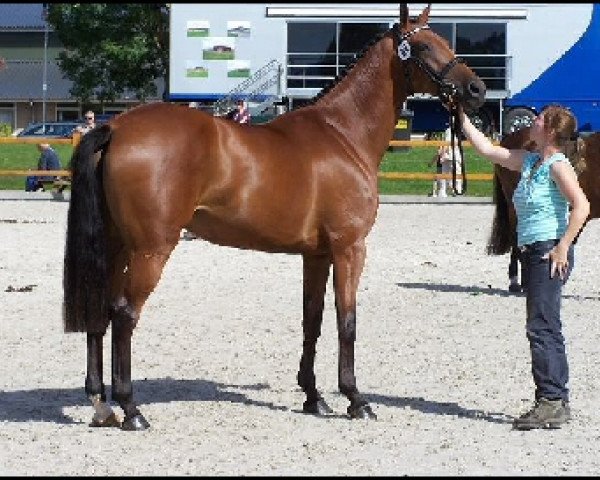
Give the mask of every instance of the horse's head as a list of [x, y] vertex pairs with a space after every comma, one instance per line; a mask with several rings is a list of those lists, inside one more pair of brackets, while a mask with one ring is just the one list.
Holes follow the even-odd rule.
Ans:
[[484, 103], [486, 87], [483, 82], [460, 58], [456, 57], [446, 40], [433, 32], [427, 24], [431, 5], [430, 3], [414, 21], [409, 19], [407, 4], [400, 4], [400, 22], [395, 29], [398, 42], [398, 58], [405, 64], [403, 69], [408, 89], [407, 95], [414, 93], [428, 93], [438, 96], [444, 104], [459, 103], [468, 111], [475, 111]]

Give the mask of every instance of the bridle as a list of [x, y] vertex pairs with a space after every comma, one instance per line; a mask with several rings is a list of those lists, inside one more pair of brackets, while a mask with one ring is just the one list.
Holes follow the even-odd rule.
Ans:
[[[466, 168], [461, 138], [462, 134], [461, 126], [456, 98], [458, 93], [457, 87], [445, 78], [452, 68], [460, 63], [464, 63], [463, 59], [456, 56], [445, 65], [439, 73], [435, 71], [425, 62], [418, 56], [414, 54], [408, 39], [421, 30], [430, 29], [429, 25], [423, 25], [405, 33], [400, 32], [399, 24], [395, 24], [393, 29], [398, 41], [398, 46], [397, 50], [400, 61], [404, 63], [404, 73], [406, 81], [407, 97], [415, 93], [412, 84], [410, 73], [407, 62], [412, 61], [423, 71], [427, 74], [432, 81], [438, 86], [439, 93], [438, 94], [440, 101], [448, 107], [450, 115], [450, 123], [452, 159], [452, 184], [454, 192], [458, 195], [463, 195], [466, 191], [467, 185]], [[457, 143], [462, 161], [462, 187], [459, 193], [456, 188], [456, 170], [457, 162], [455, 154], [455, 143]]]

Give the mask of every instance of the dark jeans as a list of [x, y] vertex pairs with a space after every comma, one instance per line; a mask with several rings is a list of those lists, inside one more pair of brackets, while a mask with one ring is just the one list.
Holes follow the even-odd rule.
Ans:
[[536, 387], [535, 398], [560, 399], [568, 401], [569, 393], [567, 386], [569, 375], [569, 371], [560, 316], [562, 288], [572, 271], [574, 264], [574, 248], [572, 244], [567, 254], [569, 266], [565, 278], [561, 280], [557, 273], [550, 279], [550, 259], [541, 259], [557, 244], [559, 240], [548, 240], [535, 243], [525, 246], [522, 252], [523, 261], [527, 266], [525, 270], [528, 277], [527, 282], [528, 286], [526, 299], [527, 311], [526, 333], [530, 344], [533, 377]]

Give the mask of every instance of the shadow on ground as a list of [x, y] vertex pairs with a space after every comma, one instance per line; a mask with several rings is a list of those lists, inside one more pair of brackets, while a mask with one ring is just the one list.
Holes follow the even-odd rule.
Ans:
[[[270, 389], [267, 384], [243, 385], [231, 385], [202, 380], [197, 380], [164, 378], [133, 381], [133, 388], [139, 405], [171, 402], [175, 401], [200, 402], [206, 401], [219, 402], [228, 402], [278, 411], [291, 411], [295, 413], [303, 413], [294, 406], [279, 406], [269, 402], [258, 401], [250, 398], [244, 393], [233, 392], [230, 390], [245, 390], [249, 392]], [[64, 407], [87, 406], [90, 410], [90, 420], [93, 412], [91, 403], [86, 399], [83, 387], [66, 389], [56, 388], [10, 391], [0, 391], [0, 422], [48, 422], [60, 424], [69, 424], [80, 423], [64, 413]], [[449, 403], [430, 401], [420, 398], [386, 396], [366, 393], [365, 397], [372, 403], [401, 408], [408, 408], [427, 414], [456, 416], [497, 423], [505, 423], [511, 420], [505, 415], [464, 408], [454, 403]], [[339, 418], [349, 418], [345, 415], [333, 415]], [[107, 395], [110, 399], [110, 388], [107, 386]], [[341, 395], [338, 391], [330, 395]]]
[[[398, 282], [395, 286], [408, 289], [424, 290], [451, 293], [466, 293], [474, 296], [483, 294], [488, 295], [506, 297], [510, 297], [514, 296], [519, 297], [525, 297], [526, 293], [522, 292], [514, 293], [505, 289], [493, 288], [490, 284], [486, 287], [445, 284], [425, 283], [408, 283]], [[600, 300], [600, 296], [568, 295], [563, 295], [562, 299], [587, 300]]]
[[[136, 400], [139, 405], [159, 403], [166, 403], [174, 401], [208, 401], [227, 402], [257, 406], [277, 410], [288, 410], [288, 408], [264, 402], [254, 400], [243, 394], [230, 391], [232, 389], [254, 391], [269, 389], [268, 385], [261, 384], [255, 385], [229, 385], [203, 380], [180, 380], [169, 378], [132, 381]], [[73, 424], [78, 423], [63, 412], [63, 408], [75, 406], [90, 406], [90, 419], [93, 412], [90, 401], [86, 397], [83, 387], [67, 389], [56, 388], [13, 391], [8, 392], [4, 391], [0, 392], [0, 421], [21, 422], [28, 422], [35, 421]], [[107, 397], [110, 398], [110, 389], [107, 385]]]

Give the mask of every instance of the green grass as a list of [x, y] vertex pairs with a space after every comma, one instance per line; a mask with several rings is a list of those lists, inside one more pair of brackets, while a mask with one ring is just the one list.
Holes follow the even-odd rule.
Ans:
[[[403, 150], [391, 151], [386, 153], [380, 167], [380, 172], [412, 172], [435, 173], [435, 166], [429, 166], [430, 161], [436, 153], [438, 147], [410, 147]], [[397, 194], [426, 195], [432, 191], [432, 180], [397, 180], [379, 179], [380, 194]], [[463, 147], [465, 159], [464, 165], [467, 174], [478, 173], [493, 173], [493, 164], [477, 154], [472, 147]], [[493, 181], [477, 181], [473, 180], [468, 182], [466, 196], [473, 196], [482, 197], [492, 196]]]
[[[404, 150], [387, 152], [380, 166], [380, 172], [427, 172], [432, 174], [436, 167], [427, 165], [436, 152], [436, 147], [411, 147]], [[0, 144], [0, 169], [4, 170], [13, 169], [36, 169], [39, 153], [35, 144]], [[426, 195], [431, 192], [432, 181], [426, 180], [395, 180], [379, 179], [380, 194], [399, 194]], [[493, 173], [493, 167], [489, 161], [477, 155], [471, 147], [464, 147], [466, 173]], [[467, 187], [467, 196], [492, 196], [492, 181], [469, 181]], [[15, 189], [20, 190], [24, 189], [25, 177], [16, 177], [0, 176], [0, 190]], [[72, 145], [58, 144], [53, 146], [61, 160], [62, 167], [67, 169], [72, 151]]]
[[[37, 169], [37, 165], [40, 154], [35, 144], [0, 144], [0, 170], [14, 170]], [[6, 176], [2, 175], [0, 178], [0, 190], [24, 190], [25, 181], [25, 177], [21, 176]], [[72, 145], [66, 144], [57, 144], [52, 146], [60, 158], [63, 169], [66, 169], [69, 163], [72, 151]]]

